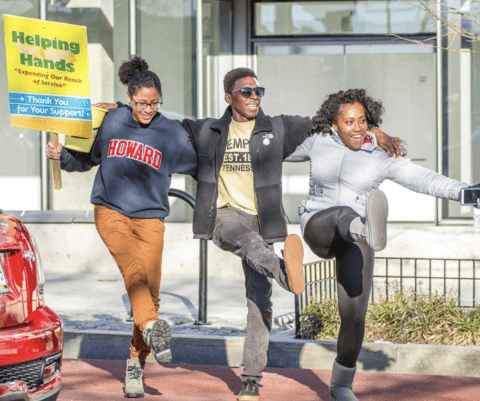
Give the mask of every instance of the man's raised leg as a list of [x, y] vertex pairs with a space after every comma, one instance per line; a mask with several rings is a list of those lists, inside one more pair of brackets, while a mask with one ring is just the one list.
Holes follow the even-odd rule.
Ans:
[[261, 236], [257, 217], [234, 209], [224, 208], [217, 210], [217, 216], [213, 236], [213, 242], [223, 250], [234, 253], [247, 263], [249, 267], [266, 277], [275, 279], [282, 288], [297, 294], [303, 292], [304, 287], [303, 262], [303, 249], [301, 240], [296, 236], [289, 236], [286, 241], [284, 253], [285, 260], [276, 255], [273, 249]]

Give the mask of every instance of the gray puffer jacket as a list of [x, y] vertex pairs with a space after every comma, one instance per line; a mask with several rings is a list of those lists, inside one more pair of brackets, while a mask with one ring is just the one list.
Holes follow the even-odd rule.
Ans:
[[438, 197], [458, 201], [461, 189], [467, 187], [469, 184], [452, 179], [413, 163], [407, 159], [391, 157], [382, 149], [377, 147], [375, 134], [369, 133], [370, 142], [365, 142], [360, 150], [352, 150], [345, 145], [336, 132], [332, 129], [331, 134], [316, 133], [306, 139], [286, 161], [295, 162], [310, 160], [310, 170], [309, 195], [307, 200], [302, 201], [299, 209], [302, 230], [309, 218], [317, 211], [340, 205], [349, 206], [363, 217], [365, 216], [366, 197], [371, 190], [378, 188], [385, 179], [389, 179], [413, 191]]

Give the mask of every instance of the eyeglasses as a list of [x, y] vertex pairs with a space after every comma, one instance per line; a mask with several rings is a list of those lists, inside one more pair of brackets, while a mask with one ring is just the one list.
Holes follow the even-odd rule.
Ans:
[[248, 87], [245, 87], [232, 91], [232, 95], [235, 92], [239, 91], [242, 97], [246, 98], [250, 98], [252, 96], [253, 92], [259, 97], [263, 97], [265, 93], [265, 88], [263, 87], [258, 87], [254, 88]]
[[161, 101], [153, 102], [149, 103], [143, 102], [138, 102], [133, 99], [133, 96], [132, 98], [132, 102], [138, 110], [144, 110], [149, 106], [150, 106], [152, 110], [158, 110], [158, 108], [164, 103]]

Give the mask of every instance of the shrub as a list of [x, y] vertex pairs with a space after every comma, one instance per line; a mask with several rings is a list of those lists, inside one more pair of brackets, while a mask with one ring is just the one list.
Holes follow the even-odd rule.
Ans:
[[[437, 294], [420, 294], [397, 292], [394, 297], [371, 304], [367, 313], [366, 322], [365, 341], [369, 342], [380, 341], [386, 341], [397, 343], [439, 344], [448, 345], [480, 345], [480, 306], [470, 310], [457, 307], [454, 299], [441, 297]], [[311, 338], [327, 340], [336, 339], [340, 325], [340, 317], [338, 311], [338, 304], [336, 299], [327, 299], [320, 303], [313, 299], [302, 312], [300, 332], [302, 332], [302, 321], [306, 328], [303, 333], [309, 333]], [[309, 316], [314, 316], [317, 322], [313, 325]], [[322, 327], [313, 335], [312, 328]]]

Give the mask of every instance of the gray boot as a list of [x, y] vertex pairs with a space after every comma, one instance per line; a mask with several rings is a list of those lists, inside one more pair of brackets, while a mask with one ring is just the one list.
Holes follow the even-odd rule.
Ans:
[[331, 379], [331, 384], [329, 388], [330, 392], [330, 396], [332, 401], [359, 401], [352, 391], [352, 385], [356, 369], [357, 368], [350, 368], [340, 365], [334, 360]]
[[131, 358], [127, 360], [126, 368], [125, 387], [124, 394], [125, 398], [141, 398], [144, 396], [143, 379], [143, 369], [145, 365], [145, 361], [142, 361], [138, 358]]
[[365, 224], [360, 217], [355, 218], [350, 225], [350, 234], [355, 242], [367, 244], [375, 251], [381, 251], [386, 247], [387, 241], [387, 229], [388, 203], [385, 194], [380, 190], [372, 190], [368, 195], [367, 199]]

